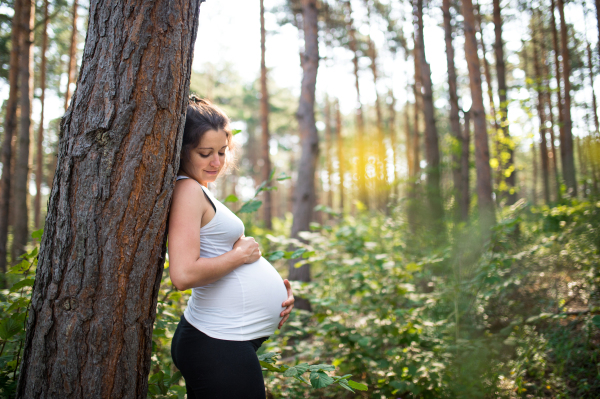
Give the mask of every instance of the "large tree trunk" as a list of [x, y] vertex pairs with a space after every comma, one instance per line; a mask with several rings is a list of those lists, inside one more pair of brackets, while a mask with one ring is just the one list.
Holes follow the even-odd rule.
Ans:
[[475, 153], [475, 160], [477, 175], [477, 192], [480, 223], [484, 236], [489, 234], [489, 229], [495, 222], [495, 213], [492, 195], [491, 173], [488, 138], [486, 123], [486, 117], [483, 102], [483, 97], [481, 84], [480, 65], [477, 49], [477, 42], [475, 34], [475, 21], [472, 0], [463, 0], [462, 9], [464, 20], [465, 42], [465, 54], [468, 66], [472, 101], [472, 106], [471, 110], [474, 123]]
[[[294, 196], [293, 221], [291, 233], [292, 238], [299, 238], [299, 233], [303, 231], [309, 231], [309, 225], [313, 215], [313, 209], [316, 203], [315, 192], [315, 172], [317, 164], [319, 149], [319, 138], [315, 123], [314, 106], [317, 74], [319, 63], [318, 34], [318, 19], [317, 0], [302, 0], [305, 49], [302, 66], [303, 74], [298, 112], [297, 113], [302, 149], [298, 170], [298, 176]], [[294, 260], [289, 263], [289, 280], [310, 281], [310, 269], [308, 263], [296, 269]], [[299, 300], [297, 306], [302, 309], [307, 309], [309, 304], [306, 300]]]
[[159, 0], [154, 2], [110, 3], [95, 0], [90, 3], [89, 25], [77, 90], [62, 121], [58, 165], [52, 189], [31, 304], [17, 398], [146, 398], [148, 373], [151, 365], [152, 331], [165, 253], [167, 215], [177, 172], [198, 21], [199, 1], [177, 2]]
[[359, 76], [359, 71], [358, 46], [356, 38], [356, 32], [352, 15], [351, 1], [347, 0], [346, 4], [348, 12], [348, 24], [349, 44], [350, 48], [353, 53], [353, 61], [355, 81], [355, 85], [357, 97], [356, 112], [356, 133], [357, 135], [356, 146], [358, 154], [357, 176], [358, 194], [358, 199], [367, 206], [369, 199], [366, 184], [366, 160], [364, 144], [365, 125], [364, 122], [363, 110], [360, 93]]
[[544, 199], [546, 204], [550, 204], [549, 170], [549, 166], [548, 149], [546, 135], [545, 95], [544, 91], [542, 75], [539, 58], [539, 42], [536, 36], [535, 18], [533, 18], [531, 25], [532, 29], [531, 33], [532, 37], [534, 72], [535, 76], [533, 80], [535, 84], [534, 88], [538, 95], [537, 109], [539, 120], [540, 148], [543, 187]]
[[[267, 85], [266, 50], [266, 35], [264, 14], [265, 10], [264, 5], [264, 0], [260, 0], [261, 43], [261, 75], [260, 79], [261, 85], [261, 102], [260, 100], [262, 140], [261, 150], [263, 162], [262, 169], [262, 177], [263, 181], [267, 181], [271, 173], [270, 150], [269, 115], [269, 95]], [[263, 217], [266, 229], [272, 229], [272, 198], [271, 191], [267, 190], [263, 192]]]
[[570, 63], [570, 57], [568, 45], [568, 30], [565, 19], [564, 8], [564, 4], [563, 0], [558, 0], [558, 6], [561, 23], [561, 45], [562, 65], [564, 85], [564, 103], [562, 108], [564, 125], [564, 137], [561, 137], [561, 151], [563, 175], [567, 189], [573, 197], [577, 197], [577, 185], [575, 169], [571, 113], [571, 102]]
[[441, 176], [440, 159], [437, 126], [436, 128], [435, 110], [433, 102], [433, 92], [430, 68], [425, 56], [424, 45], [423, 14], [423, 0], [415, 0], [413, 9], [415, 21], [416, 34], [415, 35], [415, 45], [416, 53], [419, 58], [420, 76], [423, 89], [422, 100], [423, 98], [423, 113], [425, 121], [425, 152], [427, 164], [426, 175], [427, 173], [427, 192], [433, 225], [438, 229], [439, 237], [443, 236], [442, 230], [444, 227], [443, 219], [444, 215], [443, 200], [440, 184]]
[[33, 46], [34, 34], [33, 30], [35, 17], [35, 2], [31, 0], [23, 0], [22, 7], [21, 43], [20, 50], [21, 55], [20, 64], [20, 126], [18, 140], [17, 156], [15, 166], [14, 202], [15, 206], [14, 217], [14, 231], [12, 253], [12, 259], [14, 263], [25, 251], [29, 236], [28, 231], [28, 198], [30, 137], [32, 133], [31, 112], [31, 105], [33, 98]]
[[19, 88], [18, 81], [20, 46], [20, 35], [22, 12], [22, 0], [15, 0], [14, 5], [14, 13], [11, 25], [11, 46], [9, 76], [9, 95], [7, 103], [1, 156], [2, 168], [2, 175], [0, 179], [0, 271], [5, 273], [7, 269], [7, 243], [9, 220], [9, 211], [12, 176], [12, 160], [13, 156], [12, 145], [14, 133], [17, 127], [17, 109]]
[[506, 70], [504, 55], [502, 35], [502, 18], [501, 13], [500, 0], [493, 0], [493, 14], [495, 29], [495, 42], [496, 70], [498, 85], [500, 126], [503, 136], [501, 150], [509, 154], [506, 164], [502, 166], [503, 176], [508, 189], [507, 204], [511, 205], [515, 203], [517, 198], [516, 189], [516, 169], [514, 163], [514, 145], [510, 137], [507, 115], [508, 107], [507, 95]]
[[461, 218], [462, 214], [461, 208], [462, 198], [461, 200], [462, 190], [461, 161], [462, 147], [464, 144], [462, 140], [463, 136], [461, 132], [458, 101], [457, 86], [457, 78], [454, 57], [454, 50], [452, 40], [452, 34], [453, 30], [450, 9], [450, 0], [443, 0], [442, 7], [444, 22], [445, 39], [450, 103], [450, 131], [454, 139], [458, 145], [452, 148], [452, 171], [455, 201], [455, 217]]
[[36, 179], [36, 195], [34, 201], [34, 225], [36, 229], [41, 229], [41, 186], [43, 178], [43, 148], [44, 126], [44, 109], [46, 82], [46, 53], [48, 37], [47, 33], [48, 13], [48, 0], [44, 0], [44, 15], [42, 35], [41, 63], [40, 72], [40, 85], [41, 93], [40, 97], [41, 107], [40, 123], [38, 129], [38, 134], [36, 144], [36, 171], [35, 175]]
[[470, 178], [469, 174], [470, 170], [469, 166], [470, 144], [470, 138], [471, 134], [470, 129], [470, 111], [464, 111], [464, 129], [462, 137], [461, 156], [460, 161], [461, 183], [461, 187], [460, 204], [459, 202], [461, 220], [467, 222], [469, 216], [470, 194]]
[[339, 196], [340, 194], [339, 208], [340, 212], [344, 212], [344, 199], [345, 195], [344, 182], [344, 176], [345, 172], [344, 163], [345, 160], [343, 154], [344, 152], [343, 147], [342, 124], [341, 111], [339, 105], [339, 101], [337, 98], [335, 103], [336, 123], [336, 132], [337, 150], [337, 154], [339, 179]]
[[78, 10], [78, 0], [73, 0], [72, 19], [72, 23], [71, 38], [69, 54], [69, 61], [67, 71], [67, 84], [65, 94], [65, 99], [64, 108], [66, 113], [69, 104], [70, 99], [71, 101], [71, 91], [70, 87], [71, 83], [75, 81], [76, 65], [77, 56], [76, 52], [77, 44], [77, 38], [78, 32], [77, 28]]

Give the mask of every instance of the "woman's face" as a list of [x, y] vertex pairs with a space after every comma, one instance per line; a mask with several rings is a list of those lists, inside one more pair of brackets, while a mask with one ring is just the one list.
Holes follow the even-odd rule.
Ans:
[[190, 151], [190, 159], [185, 166], [185, 170], [196, 180], [202, 183], [207, 183], [215, 181], [224, 165], [227, 148], [227, 134], [222, 130], [209, 130], [203, 134], [198, 146]]

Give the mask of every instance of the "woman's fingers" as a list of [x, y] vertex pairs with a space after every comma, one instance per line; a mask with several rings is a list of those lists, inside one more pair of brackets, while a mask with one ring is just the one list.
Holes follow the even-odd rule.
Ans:
[[281, 328], [285, 322], [286, 322], [289, 317], [289, 315], [286, 315], [280, 322], [278, 328], [278, 329], [282, 329]]

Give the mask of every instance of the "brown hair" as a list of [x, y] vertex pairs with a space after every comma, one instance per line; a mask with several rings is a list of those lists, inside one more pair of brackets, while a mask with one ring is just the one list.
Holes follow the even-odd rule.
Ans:
[[190, 152], [199, 145], [202, 137], [208, 130], [224, 131], [226, 135], [227, 139], [228, 152], [225, 160], [224, 171], [233, 163], [235, 146], [234, 144], [232, 132], [229, 125], [230, 121], [224, 112], [218, 107], [214, 105], [208, 100], [199, 98], [191, 94], [186, 114], [186, 118], [180, 155], [180, 162], [179, 173], [185, 172], [184, 163], [190, 161]]

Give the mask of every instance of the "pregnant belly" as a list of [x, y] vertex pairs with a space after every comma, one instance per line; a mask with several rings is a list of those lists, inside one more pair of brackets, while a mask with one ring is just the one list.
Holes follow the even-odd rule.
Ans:
[[233, 340], [248, 340], [268, 336], [274, 333], [281, 319], [280, 314], [283, 310], [281, 305], [287, 298], [287, 291], [279, 274], [267, 260], [261, 257], [257, 262], [243, 265], [214, 283], [194, 289], [185, 313], [186, 319], [194, 326], [208, 335], [215, 338]]

